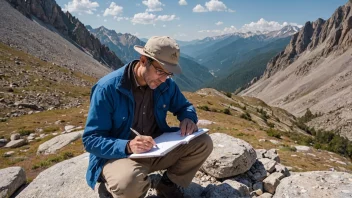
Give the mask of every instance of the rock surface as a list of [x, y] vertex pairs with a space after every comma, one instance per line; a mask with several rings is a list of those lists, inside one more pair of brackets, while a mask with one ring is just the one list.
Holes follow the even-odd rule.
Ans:
[[82, 131], [74, 132], [57, 136], [45, 142], [39, 146], [37, 151], [37, 155], [44, 154], [54, 154], [58, 150], [72, 142], [82, 137], [83, 131], [82, 129]]
[[226, 178], [235, 176], [245, 172], [249, 170], [256, 160], [256, 153], [251, 145], [244, 141], [225, 134], [219, 133], [212, 133], [210, 135], [213, 141], [214, 148], [212, 153], [207, 159], [202, 166], [202, 170], [203, 170], [208, 174], [217, 178]]
[[291, 197], [314, 198], [343, 198], [352, 197], [352, 175], [348, 173], [340, 172], [312, 171], [314, 172], [310, 172], [298, 173], [286, 178], [282, 179], [276, 190], [274, 198]]
[[5, 198], [9, 197], [21, 186], [26, 183], [26, 177], [24, 169], [20, 167], [8, 167], [10, 168], [0, 169], [0, 198]]

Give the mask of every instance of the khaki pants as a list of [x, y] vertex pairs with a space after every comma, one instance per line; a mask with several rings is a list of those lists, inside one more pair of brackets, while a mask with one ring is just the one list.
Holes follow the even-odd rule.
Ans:
[[179, 146], [170, 152], [165, 156], [157, 158], [151, 158], [131, 159], [127, 158], [121, 159], [113, 159], [108, 161], [105, 165], [102, 172], [102, 176], [106, 183], [108, 191], [112, 194], [114, 198], [137, 198], [144, 194], [150, 188], [150, 180], [147, 175], [150, 173], [159, 170], [167, 170], [167, 175], [171, 181], [183, 187], [187, 187], [191, 182], [196, 173], [206, 159], [210, 154], [212, 152], [213, 146], [211, 138], [206, 133], [194, 139], [187, 144]]

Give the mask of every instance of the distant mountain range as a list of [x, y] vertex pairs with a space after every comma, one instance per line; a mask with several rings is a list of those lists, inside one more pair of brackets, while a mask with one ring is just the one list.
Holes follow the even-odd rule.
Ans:
[[259, 78], [263, 73], [267, 63], [271, 58], [284, 49], [289, 42], [291, 36], [299, 31], [298, 27], [288, 25], [277, 31], [265, 32], [251, 32], [243, 33], [239, 32], [211, 37], [207, 37], [201, 40], [190, 41], [187, 45], [185, 41], [181, 47], [181, 51], [191, 57], [196, 61], [210, 69], [210, 71], [215, 77], [212, 81], [207, 84], [206, 87], [210, 87], [225, 91], [232, 92], [248, 83], [255, 77]]
[[278, 106], [287, 110], [298, 116], [304, 115], [308, 107], [311, 112], [321, 115], [312, 120], [309, 124], [319, 129], [332, 130], [345, 136], [352, 140], [352, 61], [352, 14], [351, 10], [352, 6], [352, 2], [348, 1], [345, 5], [338, 8], [328, 20], [318, 19], [313, 22], [306, 22], [305, 26], [297, 33], [292, 37], [289, 43], [284, 50], [279, 53], [268, 62], [265, 72], [259, 80], [253, 84], [249, 84], [250, 87], [242, 92], [241, 95], [257, 97], [272, 105]]
[[[138, 59], [140, 55], [133, 49], [133, 46], [136, 45], [144, 46], [146, 43], [135, 36], [130, 34], [126, 34], [118, 33], [114, 30], [110, 30], [102, 26], [98, 28], [94, 29], [90, 26], [86, 26], [87, 29], [100, 40], [100, 42], [107, 46], [119, 56], [125, 63], [129, 62], [134, 59]], [[188, 56], [181, 53], [180, 64], [182, 68], [182, 74], [173, 77], [176, 82], [182, 91], [195, 91], [203, 87], [207, 83], [213, 79], [213, 77], [207, 68], [198, 63]]]

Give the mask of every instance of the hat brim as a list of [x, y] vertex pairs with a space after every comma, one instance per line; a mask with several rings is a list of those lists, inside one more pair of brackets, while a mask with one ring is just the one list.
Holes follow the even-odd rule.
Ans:
[[158, 62], [163, 68], [169, 72], [173, 73], [174, 74], [178, 74], [182, 73], [182, 70], [179, 64], [171, 64], [169, 63], [156, 58], [144, 52], [144, 47], [142, 46], [135, 45], [134, 48], [134, 50], [138, 52], [140, 54], [148, 57]]

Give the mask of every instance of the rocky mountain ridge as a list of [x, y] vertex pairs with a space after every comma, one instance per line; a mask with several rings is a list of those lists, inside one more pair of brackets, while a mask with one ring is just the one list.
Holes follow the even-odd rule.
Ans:
[[319, 129], [329, 130], [333, 130], [347, 137], [352, 141], [352, 116], [351, 112], [352, 106], [352, 80], [351, 76], [352, 72], [352, 52], [351, 48], [352, 44], [352, 11], [351, 13], [352, 2], [348, 2], [344, 5], [339, 7], [328, 20], [318, 19], [313, 22], [307, 22], [300, 32], [294, 35], [284, 51], [281, 52], [269, 62], [263, 76], [255, 83], [241, 93], [241, 95], [253, 96], [262, 99], [272, 105], [281, 107], [298, 116], [303, 115], [308, 107], [315, 113], [320, 112], [322, 115], [312, 120], [309, 124]]
[[110, 30], [106, 28], [102, 25], [101, 27], [93, 29], [94, 28], [87, 28], [95, 37], [99, 39], [101, 43], [109, 47], [109, 49], [113, 51], [117, 54], [118, 54], [122, 61], [122, 62], [126, 63], [134, 59], [135, 59], [139, 58], [139, 54], [133, 49], [134, 45], [137, 45], [144, 46], [145, 44], [146, 43], [140, 40], [135, 36], [128, 33], [122, 34], [123, 33], [118, 33], [114, 30]]
[[122, 66], [123, 63], [121, 61], [109, 48], [101, 44], [99, 40], [89, 33], [89, 32], [81, 22], [77, 18], [73, 16], [68, 12], [64, 13], [61, 8], [56, 2], [55, 0], [7, 0], [11, 5], [22, 13], [29, 18], [32, 19], [33, 17], [37, 18], [46, 24], [49, 24], [68, 39], [82, 48], [92, 55], [95, 59], [113, 69], [116, 69]]

